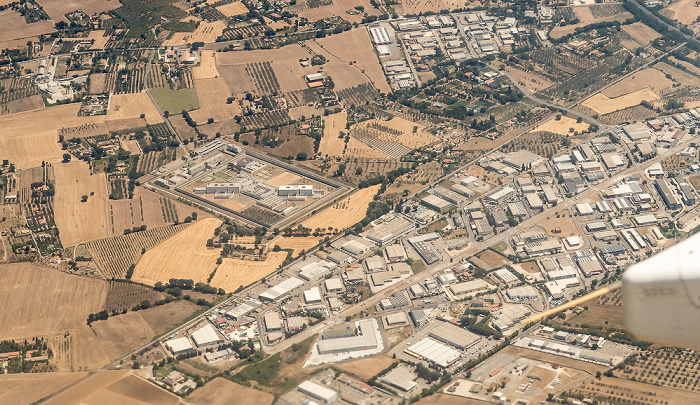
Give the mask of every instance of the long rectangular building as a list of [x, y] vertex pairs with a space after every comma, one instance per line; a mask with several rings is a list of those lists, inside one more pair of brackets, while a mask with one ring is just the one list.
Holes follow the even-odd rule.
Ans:
[[292, 277], [267, 290], [260, 294], [258, 298], [269, 301], [276, 301], [289, 293], [296, 288], [298, 288], [305, 283], [300, 278]]
[[342, 353], [346, 352], [371, 349], [375, 348], [379, 345], [376, 338], [375, 329], [376, 321], [373, 319], [365, 319], [357, 323], [359, 332], [358, 336], [345, 337], [330, 339], [323, 339], [318, 341], [318, 352], [321, 354]]
[[426, 337], [417, 343], [408, 347], [404, 352], [417, 358], [428, 361], [442, 368], [447, 368], [458, 360], [461, 356], [460, 352], [430, 338]]
[[663, 179], [659, 179], [655, 181], [655, 186], [661, 198], [669, 209], [675, 210], [676, 209], [680, 209], [682, 206], [681, 202], [678, 199], [672, 192], [667, 181]]
[[467, 330], [460, 328], [460, 327], [450, 323], [443, 323], [428, 333], [428, 336], [461, 350], [465, 350], [476, 344], [481, 338], [481, 337]]
[[384, 45], [391, 44], [392, 41], [387, 29], [384, 27], [373, 27], [369, 29], [374, 45]]

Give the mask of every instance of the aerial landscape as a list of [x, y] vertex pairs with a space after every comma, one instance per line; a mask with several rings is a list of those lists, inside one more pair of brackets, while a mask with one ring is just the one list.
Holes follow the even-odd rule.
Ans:
[[[700, 337], [681, 345], [689, 330], [654, 321], [659, 312], [671, 322], [696, 324], [682, 309], [640, 310], [630, 271], [651, 263], [685, 283], [693, 263], [670, 259], [678, 249], [692, 249], [700, 221], [700, 2], [690, 0], [0, 0], [0, 299], [0, 404], [170, 405], [237, 404], [700, 404]], [[639, 289], [649, 300], [677, 294], [675, 287]], [[668, 335], [668, 339], [649, 338], [632, 319]], [[700, 299], [685, 291], [688, 300], [700, 311]]]

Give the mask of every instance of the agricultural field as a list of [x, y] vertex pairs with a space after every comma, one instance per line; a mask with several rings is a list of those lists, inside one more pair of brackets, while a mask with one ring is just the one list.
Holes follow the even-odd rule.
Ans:
[[631, 13], [626, 11], [620, 4], [611, 4], [607, 5], [597, 5], [586, 7], [572, 7], [575, 16], [581, 21], [579, 23], [556, 27], [548, 34], [553, 38], [559, 38], [568, 34], [574, 33], [576, 28], [583, 27], [590, 24], [611, 21], [624, 21], [632, 17]]
[[693, 86], [700, 87], [700, 78], [692, 74], [679, 69], [675, 67], [671, 66], [664, 62], [660, 62], [655, 65], [656, 68], [660, 70], [665, 74], [671, 75], [673, 81], [688, 86]]
[[200, 124], [207, 122], [209, 118], [213, 118], [216, 123], [230, 118], [242, 114], [242, 110], [238, 102], [227, 103], [227, 98], [231, 96], [224, 79], [220, 77], [217, 78], [199, 79], [195, 80], [196, 99], [197, 99], [199, 108], [190, 112], [190, 117], [196, 122]]
[[144, 300], [148, 300], [153, 303], [158, 300], [165, 298], [165, 293], [160, 293], [150, 288], [137, 284], [120, 281], [109, 281], [109, 287], [104, 305], [104, 309], [110, 312], [115, 311], [121, 312], [123, 309], [129, 310], [139, 304]]
[[270, 394], [234, 383], [221, 377], [217, 377], [196, 390], [188, 396], [188, 401], [194, 405], [225, 405], [233, 403], [268, 405], [273, 404], [274, 396]]
[[695, 0], [679, 0], [672, 3], [662, 11], [667, 12], [670, 18], [678, 21], [686, 25], [690, 25], [694, 23], [700, 15], [700, 8], [698, 8]]
[[18, 12], [11, 9], [0, 12], [0, 42], [42, 35], [55, 31], [54, 24], [51, 20], [40, 21], [28, 24], [24, 16], [23, 16]]
[[661, 37], [661, 35], [653, 29], [641, 22], [637, 22], [632, 24], [623, 26], [622, 30], [631, 36], [636, 42], [640, 46], [645, 46], [657, 38]]
[[340, 112], [323, 117], [324, 129], [324, 133], [320, 143], [319, 154], [333, 157], [340, 156], [344, 156], [351, 159], [358, 158], [369, 158], [390, 159], [389, 156], [348, 135], [346, 128], [347, 118], [347, 111]]
[[54, 334], [61, 334], [84, 325], [88, 314], [101, 311], [107, 295], [108, 286], [105, 281], [67, 274], [53, 269], [23, 263], [21, 264], [4, 264], [0, 269], [3, 279], [0, 285], [0, 294], [5, 300], [3, 310], [0, 314], [0, 339], [15, 339]]
[[239, 15], [248, 13], [249, 11], [243, 2], [239, 1], [234, 1], [234, 2], [222, 5], [216, 7], [217, 10], [226, 16], [231, 17]]
[[39, 2], [46, 12], [54, 22], [63, 21], [70, 22], [66, 19], [65, 14], [72, 12], [76, 10], [81, 10], [89, 16], [112, 10], [119, 7], [122, 3], [112, 0], [40, 0]]
[[[367, 77], [378, 90], [386, 94], [390, 93], [391, 89], [387, 82], [386, 78], [374, 50], [368, 31], [365, 29], [353, 29], [342, 33], [322, 38], [314, 41], [325, 53], [318, 53], [326, 56], [331, 66], [327, 63], [323, 68], [326, 70], [333, 66], [335, 61], [341, 62], [343, 66], [348, 66], [348, 63], [352, 62], [353, 66]], [[361, 83], [352, 83], [346, 84], [333, 74], [333, 69], [329, 69], [336, 85], [336, 89], [341, 90]]]
[[544, 76], [509, 66], [505, 66], [505, 72], [507, 73], [520, 83], [520, 85], [532, 94], [555, 85], [553, 82]]
[[550, 132], [564, 136], [572, 135], [576, 132], [580, 133], [589, 129], [589, 124], [582, 122], [578, 123], [576, 119], [563, 116], [559, 120], [551, 119], [535, 128], [530, 132]]
[[391, 365], [395, 360], [385, 355], [375, 357], [351, 361], [338, 364], [336, 367], [342, 371], [346, 372], [366, 381]]
[[92, 241], [85, 245], [96, 264], [106, 278], [112, 278], [121, 279], [125, 278], [129, 266], [138, 262], [142, 254], [143, 249], [149, 250], [179, 232], [185, 229], [189, 224], [182, 224], [178, 225], [148, 229], [144, 231]]
[[210, 50], [201, 50], [200, 64], [192, 69], [192, 73], [195, 80], [200, 79], [207, 79], [216, 78], [220, 76], [220, 74], [217, 69], [216, 64], [215, 52]]
[[107, 184], [104, 173], [92, 175], [87, 165], [83, 162], [76, 161], [71, 163], [62, 163], [54, 166], [54, 173], [56, 181], [56, 195], [54, 203], [54, 210], [55, 221], [60, 233], [61, 242], [65, 248], [92, 240], [108, 236], [110, 232], [107, 226], [107, 205], [108, 197]]
[[[163, 111], [167, 111], [173, 114], [178, 114], [182, 111], [188, 111], [199, 108], [199, 102], [197, 96], [197, 91], [193, 89], [170, 90], [169, 88], [160, 88], [156, 89], [152, 89], [151, 93]], [[155, 111], [155, 107], [151, 105]]]
[[[299, 17], [305, 18], [312, 22], [336, 16], [340, 16], [351, 23], [360, 23], [362, 19], [362, 14], [349, 15], [346, 11], [356, 6], [363, 6], [367, 14], [377, 16], [381, 13], [370, 4], [370, 0], [353, 0], [351, 1], [340, 1], [322, 2], [323, 5], [317, 7], [309, 8], [298, 13]], [[314, 0], [306, 0], [306, 4], [310, 3]]]
[[292, 255], [294, 256], [299, 254], [302, 250], [307, 251], [317, 245], [321, 239], [320, 237], [308, 236], [310, 237], [286, 237], [281, 235], [269, 242], [270, 248], [277, 246], [284, 250], [292, 250]]
[[286, 250], [278, 252], [269, 252], [265, 260], [259, 261], [225, 258], [222, 263], [217, 269], [215, 274], [210, 283], [211, 286], [224, 289], [227, 292], [235, 292], [239, 287], [249, 285], [261, 279], [271, 273], [279, 269], [281, 264], [285, 261], [287, 254]]
[[200, 21], [198, 27], [192, 32], [174, 32], [171, 37], [165, 40], [162, 45], [169, 47], [177, 47], [196, 42], [201, 42], [208, 43], [215, 42], [217, 38], [221, 35], [227, 24], [223, 21], [214, 21], [212, 22]]
[[613, 98], [611, 98], [601, 93], [598, 93], [581, 103], [584, 106], [592, 109], [600, 114], [607, 114], [633, 106], [638, 105], [643, 101], [652, 102], [661, 99], [655, 92], [648, 88], [647, 88]]
[[673, 388], [648, 384], [643, 382], [626, 380], [621, 378], [602, 377], [598, 379], [589, 380], [574, 389], [573, 393], [595, 400], [598, 404], [605, 405], [619, 404], [625, 402], [648, 405], [655, 404], [684, 404], [697, 403], [700, 399], [700, 394], [696, 392], [690, 392]]
[[108, 118], [113, 120], [134, 118], [138, 117], [142, 114], [145, 114], [145, 122], [151, 125], [163, 122], [162, 118], [148, 96], [144, 91], [139, 93], [123, 94], [115, 94], [111, 96], [110, 107], [107, 114]]
[[361, 221], [365, 216], [370, 203], [374, 198], [381, 185], [375, 185], [357, 191], [346, 198], [334, 204], [308, 219], [302, 222], [303, 226], [312, 230], [317, 228], [326, 229], [332, 228], [336, 230], [343, 230]]
[[98, 372], [95, 376], [76, 385], [52, 398], [47, 404], [56, 405], [70, 405], [79, 403], [85, 405], [120, 404], [131, 404], [174, 405], [179, 403], [179, 397], [145, 380], [131, 374], [127, 371], [110, 371], [104, 370]]
[[44, 373], [40, 374], [36, 373], [10, 374], [0, 376], [0, 403], [18, 405], [29, 405], [49, 396], [75, 383], [88, 376], [88, 372], [55, 372], [53, 373]]
[[601, 94], [612, 99], [620, 96], [642, 90], [647, 88], [657, 94], [663, 94], [663, 92], [673, 86], [673, 81], [667, 78], [664, 73], [659, 70], [652, 68], [646, 68], [611, 86], [602, 91]]
[[664, 171], [669, 172], [675, 172], [684, 170], [688, 167], [693, 164], [694, 160], [693, 157], [676, 155], [673, 155], [666, 158], [661, 161], [661, 165]]
[[221, 221], [211, 218], [206, 218], [195, 222], [184, 230], [178, 233], [146, 252], [136, 266], [132, 280], [146, 284], [153, 285], [159, 281], [165, 282], [172, 278], [191, 279], [197, 282], [206, 282], [209, 276], [216, 267], [216, 261], [220, 254], [219, 249], [207, 249], [206, 244], [207, 240], [214, 237], [214, 229], [221, 225]]

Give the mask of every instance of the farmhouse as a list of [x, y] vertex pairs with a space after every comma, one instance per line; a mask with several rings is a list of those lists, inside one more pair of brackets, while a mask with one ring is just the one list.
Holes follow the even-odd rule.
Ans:
[[313, 83], [323, 81], [325, 77], [323, 73], [312, 73], [314, 74], [309, 74], [305, 76], [305, 79], [307, 83]]

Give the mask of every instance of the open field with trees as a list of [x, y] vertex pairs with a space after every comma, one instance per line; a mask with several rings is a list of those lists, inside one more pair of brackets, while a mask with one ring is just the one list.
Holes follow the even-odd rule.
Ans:
[[110, 234], [107, 224], [107, 204], [108, 196], [107, 185], [104, 173], [92, 175], [86, 163], [77, 161], [70, 163], [61, 163], [54, 166], [54, 173], [56, 181], [56, 195], [54, 203], [55, 210], [54, 214], [56, 224], [60, 232], [61, 241], [64, 247], [69, 247], [92, 240], [105, 237]]
[[347, 116], [347, 112], [343, 111], [338, 113], [329, 115], [323, 117], [324, 129], [324, 133], [319, 146], [319, 154], [329, 156], [345, 156], [349, 158], [370, 158], [389, 159], [389, 156], [377, 150], [349, 135], [349, 131], [346, 130]]
[[184, 230], [178, 233], [146, 252], [136, 266], [131, 280], [151, 285], [159, 281], [166, 282], [171, 278], [184, 279], [191, 279], [197, 282], [206, 282], [209, 276], [216, 267], [216, 262], [221, 250], [206, 248], [207, 240], [213, 238], [215, 229], [221, 225], [221, 221], [211, 218], [207, 218], [195, 222]]
[[[582, 122], [577, 122], [576, 119], [563, 116], [558, 120], [552, 119], [540, 125], [531, 131], [534, 132], [541, 132], [539, 131], [551, 132], [565, 136], [573, 135], [573, 132], [581, 132], [585, 131], [589, 128], [589, 124]], [[573, 127], [573, 131], [569, 130]]]
[[278, 246], [284, 250], [292, 250], [292, 255], [298, 255], [302, 250], [307, 251], [317, 245], [321, 239], [321, 237], [307, 236], [309, 237], [286, 237], [282, 235], [278, 236], [269, 243], [270, 247]]

